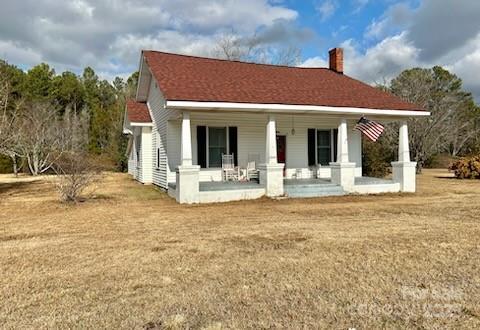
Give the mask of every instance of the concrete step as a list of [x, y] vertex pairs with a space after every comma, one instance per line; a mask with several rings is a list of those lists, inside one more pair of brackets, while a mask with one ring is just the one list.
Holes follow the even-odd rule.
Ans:
[[308, 184], [301, 184], [299, 185], [284, 185], [284, 191], [286, 196], [294, 198], [309, 197], [332, 196], [338, 196], [345, 195], [344, 190], [339, 186], [332, 184], [324, 184], [320, 185]]

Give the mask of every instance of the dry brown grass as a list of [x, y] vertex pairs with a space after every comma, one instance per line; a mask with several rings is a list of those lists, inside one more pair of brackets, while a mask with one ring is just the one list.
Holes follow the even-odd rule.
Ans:
[[480, 326], [480, 277], [479, 266], [480, 244], [480, 182], [438, 178], [446, 171], [430, 170], [419, 176], [419, 192], [415, 194], [286, 200], [263, 200], [212, 205], [181, 206], [151, 186], [141, 186], [122, 174], [110, 174], [105, 177], [94, 199], [72, 206], [60, 204], [51, 185], [44, 180], [7, 180], [8, 176], [0, 176], [0, 324], [6, 328], [299, 328], [475, 328]]

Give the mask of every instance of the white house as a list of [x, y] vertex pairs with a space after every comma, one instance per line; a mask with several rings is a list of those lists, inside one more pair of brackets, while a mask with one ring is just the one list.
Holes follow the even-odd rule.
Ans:
[[[415, 192], [415, 163], [410, 161], [406, 118], [430, 115], [419, 107], [343, 74], [343, 50], [338, 48], [330, 50], [330, 68], [303, 68], [268, 65], [204, 58], [144, 50], [141, 55], [138, 88], [135, 100], [128, 101], [123, 131], [130, 135], [128, 150], [128, 172], [137, 180], [146, 184], [154, 184], [164, 189], [180, 203], [197, 203], [259, 198], [263, 196], [304, 197], [351, 193]], [[362, 144], [361, 133], [353, 128], [362, 115], [381, 123], [400, 120], [399, 159], [392, 164], [393, 180], [386, 180], [362, 177]], [[222, 180], [222, 154], [233, 155], [241, 174], [254, 163], [259, 175], [259, 180], [226, 182]]]

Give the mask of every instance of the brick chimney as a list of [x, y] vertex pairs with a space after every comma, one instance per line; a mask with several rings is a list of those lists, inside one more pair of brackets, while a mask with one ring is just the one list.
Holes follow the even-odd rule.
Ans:
[[334, 49], [329, 50], [329, 69], [341, 74], [343, 74], [343, 49], [341, 48], [332, 48]]

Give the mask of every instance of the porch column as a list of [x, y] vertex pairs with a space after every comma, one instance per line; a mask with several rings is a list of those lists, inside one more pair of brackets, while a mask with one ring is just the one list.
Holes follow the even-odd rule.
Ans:
[[260, 177], [259, 175], [260, 184], [265, 185], [266, 195], [270, 197], [281, 196], [284, 194], [283, 183], [283, 170], [285, 165], [277, 163], [276, 131], [276, 123], [274, 115], [269, 115], [266, 127], [266, 143], [265, 164], [259, 165]]
[[277, 156], [276, 135], [276, 125], [275, 118], [273, 115], [269, 115], [269, 116], [266, 128], [266, 164], [277, 164]]
[[400, 190], [403, 192], [415, 192], [416, 188], [416, 162], [411, 162], [410, 159], [409, 143], [408, 134], [408, 126], [406, 121], [402, 121], [400, 125], [399, 131], [398, 160], [397, 162], [392, 162], [392, 167], [393, 181], [400, 184]]
[[191, 135], [190, 116], [190, 112], [184, 112], [182, 120], [181, 137], [181, 166], [192, 166], [192, 150]]
[[196, 165], [192, 165], [192, 144], [191, 137], [190, 112], [183, 112], [182, 116], [181, 137], [181, 165], [176, 170], [176, 189], [175, 193], [177, 202], [190, 204], [199, 202], [199, 176], [200, 166]]
[[348, 137], [348, 132], [347, 121], [344, 117], [340, 121], [338, 128], [337, 145], [337, 161], [330, 163], [331, 171], [331, 182], [341, 186], [347, 192], [353, 189], [354, 184], [355, 176], [355, 163], [349, 162]]

